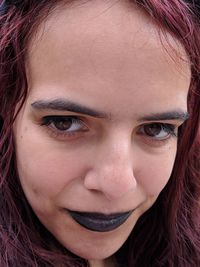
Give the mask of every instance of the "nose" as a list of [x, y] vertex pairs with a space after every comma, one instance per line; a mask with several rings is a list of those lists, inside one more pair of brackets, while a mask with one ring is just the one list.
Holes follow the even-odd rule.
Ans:
[[95, 190], [100, 192], [105, 195], [107, 199], [111, 200], [121, 198], [131, 191], [134, 190], [137, 184], [135, 177], [134, 178], [133, 164], [132, 160], [133, 156], [132, 146], [126, 141], [122, 140], [120, 141], [116, 142], [111, 142], [111, 144], [107, 144], [102, 148], [98, 150], [94, 157], [95, 162], [91, 168], [88, 171], [85, 176], [84, 182], [84, 186], [89, 190]]

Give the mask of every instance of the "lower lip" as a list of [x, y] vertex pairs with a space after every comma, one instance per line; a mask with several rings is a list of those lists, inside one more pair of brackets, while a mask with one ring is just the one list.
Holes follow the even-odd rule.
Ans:
[[134, 211], [130, 211], [125, 213], [121, 213], [109, 215], [107, 215], [99, 213], [81, 212], [73, 211], [68, 210], [68, 212], [71, 216], [78, 224], [87, 229], [92, 231], [101, 232], [106, 232], [111, 231], [117, 228], [123, 224], [128, 218], [132, 213]]

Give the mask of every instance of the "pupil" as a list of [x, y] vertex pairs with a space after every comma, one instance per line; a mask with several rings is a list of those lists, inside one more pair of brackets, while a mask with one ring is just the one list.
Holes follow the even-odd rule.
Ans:
[[147, 135], [151, 136], [155, 136], [159, 134], [162, 129], [162, 126], [157, 124], [150, 124], [152, 125], [148, 125], [144, 126], [144, 130]]
[[62, 130], [66, 130], [70, 128], [72, 123], [72, 120], [70, 119], [59, 119], [59, 120], [55, 122], [55, 124], [56, 128], [62, 131]]

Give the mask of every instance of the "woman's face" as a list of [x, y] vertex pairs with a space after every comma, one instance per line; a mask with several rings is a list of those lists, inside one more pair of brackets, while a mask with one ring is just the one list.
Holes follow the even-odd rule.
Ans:
[[187, 96], [190, 79], [190, 68], [183, 50], [176, 40], [168, 35], [169, 44], [163, 39], [165, 49], [161, 43], [157, 29], [151, 19], [134, 6], [130, 6], [126, 1], [108, 1], [97, 0], [56, 10], [46, 21], [41, 24], [29, 44], [27, 60], [27, 71], [29, 86], [29, 93], [25, 103], [16, 120], [14, 130], [18, 171], [23, 189], [29, 202], [39, 219], [54, 236], [70, 251], [90, 261], [91, 265], [97, 261], [101, 262], [117, 251], [126, 240], [138, 219], [155, 201], [169, 179], [172, 170], [177, 148], [177, 130], [187, 116]]

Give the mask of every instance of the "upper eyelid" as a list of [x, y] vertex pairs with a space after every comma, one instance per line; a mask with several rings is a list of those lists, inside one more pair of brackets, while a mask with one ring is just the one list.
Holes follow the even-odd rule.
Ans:
[[68, 119], [73, 118], [74, 120], [81, 121], [83, 123], [85, 122], [83, 121], [88, 121], [87, 118], [86, 118], [82, 116], [74, 115], [69, 114], [71, 115], [47, 115], [42, 117], [41, 120], [45, 119], [48, 120], [49, 118], [49, 120], [53, 119], [51, 120], [58, 118], [56, 119], [63, 118], [67, 118], [65, 119], [70, 118]]
[[[172, 115], [167, 117], [163, 116], [165, 115], [159, 117], [158, 115], [153, 115], [148, 117], [148, 116], [140, 118], [139, 117], [134, 119], [134, 116], [133, 118], [136, 122], [141, 123], [161, 122], [172, 121], [170, 122], [174, 121], [178, 123], [182, 123], [187, 119], [189, 118], [189, 115], [184, 113], [182, 115], [182, 112], [179, 116], [177, 115], [173, 117]], [[90, 115], [73, 111], [68, 110], [68, 111], [46, 109], [36, 109], [37, 112], [42, 113], [47, 112], [51, 114], [52, 113], [56, 114], [55, 116], [69, 116], [85, 117], [89, 117], [94, 119], [96, 118], [101, 119], [105, 119], [105, 118], [100, 116], [98, 117], [94, 117], [94, 118]], [[117, 119], [111, 118], [109, 115], [109, 119], [110, 121], [114, 121]], [[60, 114], [61, 112], [64, 113], [69, 113], [67, 114]], [[173, 113], [177, 113], [178, 115], [178, 112], [171, 112]], [[58, 115], [57, 114], [55, 113], [58, 113]], [[51, 116], [50, 114], [49, 116]], [[53, 114], [52, 115], [54, 116]], [[182, 118], [183, 117], [185, 118]]]
[[75, 122], [81, 122], [79, 123], [86, 127], [86, 125], [84, 121], [80, 118], [77, 116], [59, 116], [55, 115], [51, 116], [51, 115], [49, 116], [45, 116], [41, 118], [43, 119], [41, 119], [43, 123], [41, 124], [46, 124], [47, 120], [49, 123], [49, 124], [55, 121], [56, 123], [56, 119], [59, 118], [65, 118], [72, 119], [72, 123]]
[[[72, 114], [64, 115], [59, 115], [55, 114], [57, 115], [47, 115], [42, 117], [42, 121], [44, 119], [50, 119], [48, 120], [55, 118], [73, 118], [78, 121], [82, 122], [83, 124], [87, 124], [89, 120], [88, 119], [86, 116], [76, 115]], [[136, 128], [139, 128], [143, 126], [143, 125], [160, 124], [173, 127], [176, 128], [180, 127], [183, 122], [181, 123], [177, 123], [177, 121], [173, 123], [169, 121], [147, 121], [149, 122], [144, 122], [138, 125], [136, 125]]]
[[83, 122], [82, 118], [79, 116], [69, 115], [65, 116], [67, 115], [62, 116], [64, 115], [46, 115], [48, 116], [44, 116], [43, 115], [42, 120], [46, 119], [44, 120], [52, 120], [56, 119], [54, 120], [61, 118], [61, 119], [64, 118], [69, 119], [73, 119], [78, 121], [82, 121]]
[[77, 119], [82, 117], [74, 115], [47, 115], [42, 117], [43, 118], [77, 118]]
[[170, 123], [162, 122], [152, 122], [148, 123], [144, 123], [138, 126], [137, 129], [140, 129], [141, 127], [150, 125], [155, 124], [162, 125], [164, 127], [172, 129], [170, 130], [175, 130], [179, 128], [181, 126], [179, 125]]
[[154, 120], [150, 121], [142, 122], [141, 125], [145, 125], [156, 124], [171, 125], [176, 126], [174, 127], [178, 127], [184, 123], [183, 121], [173, 120], [167, 120], [153, 121]]

